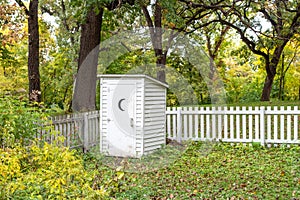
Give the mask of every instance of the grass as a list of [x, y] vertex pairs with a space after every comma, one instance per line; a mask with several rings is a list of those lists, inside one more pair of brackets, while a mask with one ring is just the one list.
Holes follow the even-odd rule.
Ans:
[[[95, 183], [107, 187], [110, 193], [109, 199], [198, 199], [287, 199], [300, 200], [300, 146], [264, 148], [259, 145], [245, 146], [241, 144], [234, 145], [219, 143], [206, 145], [208, 144], [197, 142], [190, 142], [186, 147], [182, 154], [178, 154], [177, 159], [152, 171], [137, 170], [134, 172], [119, 167], [116, 169], [108, 166], [94, 154], [90, 154], [85, 156], [86, 169], [98, 169], [99, 175]], [[167, 152], [171, 155], [172, 151], [168, 148]], [[113, 181], [114, 185], [106, 183]], [[203, 153], [204, 149], [209, 151]]]

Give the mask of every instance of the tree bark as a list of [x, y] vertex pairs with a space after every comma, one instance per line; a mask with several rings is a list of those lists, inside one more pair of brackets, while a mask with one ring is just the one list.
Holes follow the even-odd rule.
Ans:
[[166, 82], [165, 67], [166, 63], [166, 59], [168, 48], [164, 51], [162, 45], [162, 36], [163, 32], [162, 27], [162, 8], [159, 0], [155, 1], [154, 14], [154, 20], [152, 20], [146, 5], [142, 5], [141, 7], [143, 12], [146, 19], [147, 24], [150, 30], [150, 33], [152, 45], [154, 49], [156, 59], [157, 75], [157, 79], [162, 82]]
[[29, 50], [28, 61], [28, 70], [29, 90], [29, 100], [32, 102], [40, 102], [41, 100], [40, 76], [39, 69], [39, 35], [38, 14], [38, 0], [31, 0], [29, 5], [28, 18], [28, 26], [29, 42], [28, 46]]
[[29, 11], [23, 2], [22, 0], [16, 0], [16, 1], [21, 8], [24, 9], [25, 13], [28, 17], [28, 69], [29, 91], [29, 100], [32, 102], [40, 102], [41, 100], [40, 74], [39, 71], [39, 35], [38, 14], [38, 0], [30, 0], [29, 7]]
[[266, 76], [264, 85], [261, 98], [261, 101], [270, 101], [270, 97], [273, 83], [274, 79], [275, 76], [271, 76], [273, 75], [269, 76]]
[[94, 8], [91, 8], [87, 15], [86, 21], [81, 27], [80, 48], [78, 64], [78, 71], [75, 83], [74, 95], [73, 96], [72, 107], [74, 111], [85, 111], [94, 110], [96, 105], [96, 88], [97, 70], [99, 50], [102, 20], [103, 12], [103, 8], [100, 8], [99, 14], [95, 12]]

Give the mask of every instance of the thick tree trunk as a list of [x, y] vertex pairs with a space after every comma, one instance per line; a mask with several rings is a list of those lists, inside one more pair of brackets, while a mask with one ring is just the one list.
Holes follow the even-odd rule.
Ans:
[[101, 27], [102, 23], [103, 9], [101, 8], [99, 13], [95, 13], [94, 8], [90, 8], [92, 9], [88, 12], [86, 22], [81, 26], [82, 30], [81, 29], [80, 48], [78, 66], [78, 71], [76, 79], [72, 105], [73, 111], [86, 111], [95, 109], [96, 99], [96, 88], [97, 70], [99, 50], [100, 39]]
[[38, 12], [38, 0], [31, 0], [29, 5], [28, 18], [28, 26], [29, 42], [28, 46], [29, 50], [28, 61], [28, 70], [29, 90], [29, 100], [33, 102], [40, 102], [41, 100], [40, 76], [39, 69], [39, 39]]
[[270, 76], [266, 76], [266, 77], [262, 93], [261, 100], [262, 101], [270, 101], [270, 97], [273, 83], [275, 75], [274, 76], [272, 75], [268, 75]]
[[166, 55], [161, 52], [163, 51], [159, 51], [160, 53], [156, 55], [156, 59], [157, 75], [157, 79], [162, 82], [166, 82], [165, 66], [166, 64]]

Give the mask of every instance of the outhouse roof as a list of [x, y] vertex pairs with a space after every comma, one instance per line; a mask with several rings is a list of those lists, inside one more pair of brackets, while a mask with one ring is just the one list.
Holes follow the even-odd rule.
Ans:
[[162, 82], [150, 76], [143, 74], [99, 74], [98, 73], [97, 78], [121, 78], [119, 79], [128, 78], [143, 78], [148, 79], [166, 88], [170, 87], [168, 85], [168, 84]]

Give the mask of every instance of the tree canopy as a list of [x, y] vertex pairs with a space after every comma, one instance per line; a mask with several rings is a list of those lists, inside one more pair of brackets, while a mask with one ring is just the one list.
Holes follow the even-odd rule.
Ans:
[[[187, 60], [171, 54], [170, 48], [178, 34], [184, 34], [203, 46], [201, 47], [211, 59], [209, 78], [214, 81], [215, 72], [219, 74], [225, 86], [228, 102], [253, 101], [268, 101], [275, 98], [295, 100], [300, 98], [299, 61], [300, 4], [297, 0], [285, 1], [277, 0], [273, 1], [267, 0], [262, 1], [250, 0], [243, 1], [217, 0], [210, 1], [202, 0], [184, 0], [176, 1], [158, 0], [154, 1], [114, 0], [73, 1], [65, 0], [54, 0], [8, 1], [4, 0], [0, 7], [0, 83], [1, 95], [19, 95], [32, 101], [43, 102], [48, 106], [57, 106], [65, 110], [71, 110], [72, 104], [76, 111], [96, 109], [96, 74], [99, 67], [98, 55], [102, 53], [101, 46], [102, 42], [123, 31], [144, 28], [149, 30], [152, 45], [152, 49], [130, 51], [109, 65], [105, 73], [125, 73], [131, 70], [133, 66], [138, 64], [143, 65], [150, 61], [156, 63], [156, 72], [152, 75], [162, 81], [166, 81], [165, 74], [165, 66], [167, 65], [181, 73], [193, 88], [198, 103], [210, 103], [209, 89], [205, 84], [205, 78], [195, 74], [192, 64]], [[175, 94], [169, 91], [168, 96], [170, 105], [176, 105], [178, 96], [184, 96], [184, 92]], [[86, 63], [86, 58], [93, 50], [95, 54], [93, 62]], [[168, 37], [169, 43], [164, 43], [163, 37], [168, 33], [163, 30], [169, 30]], [[28, 91], [26, 96], [24, 91]]]

